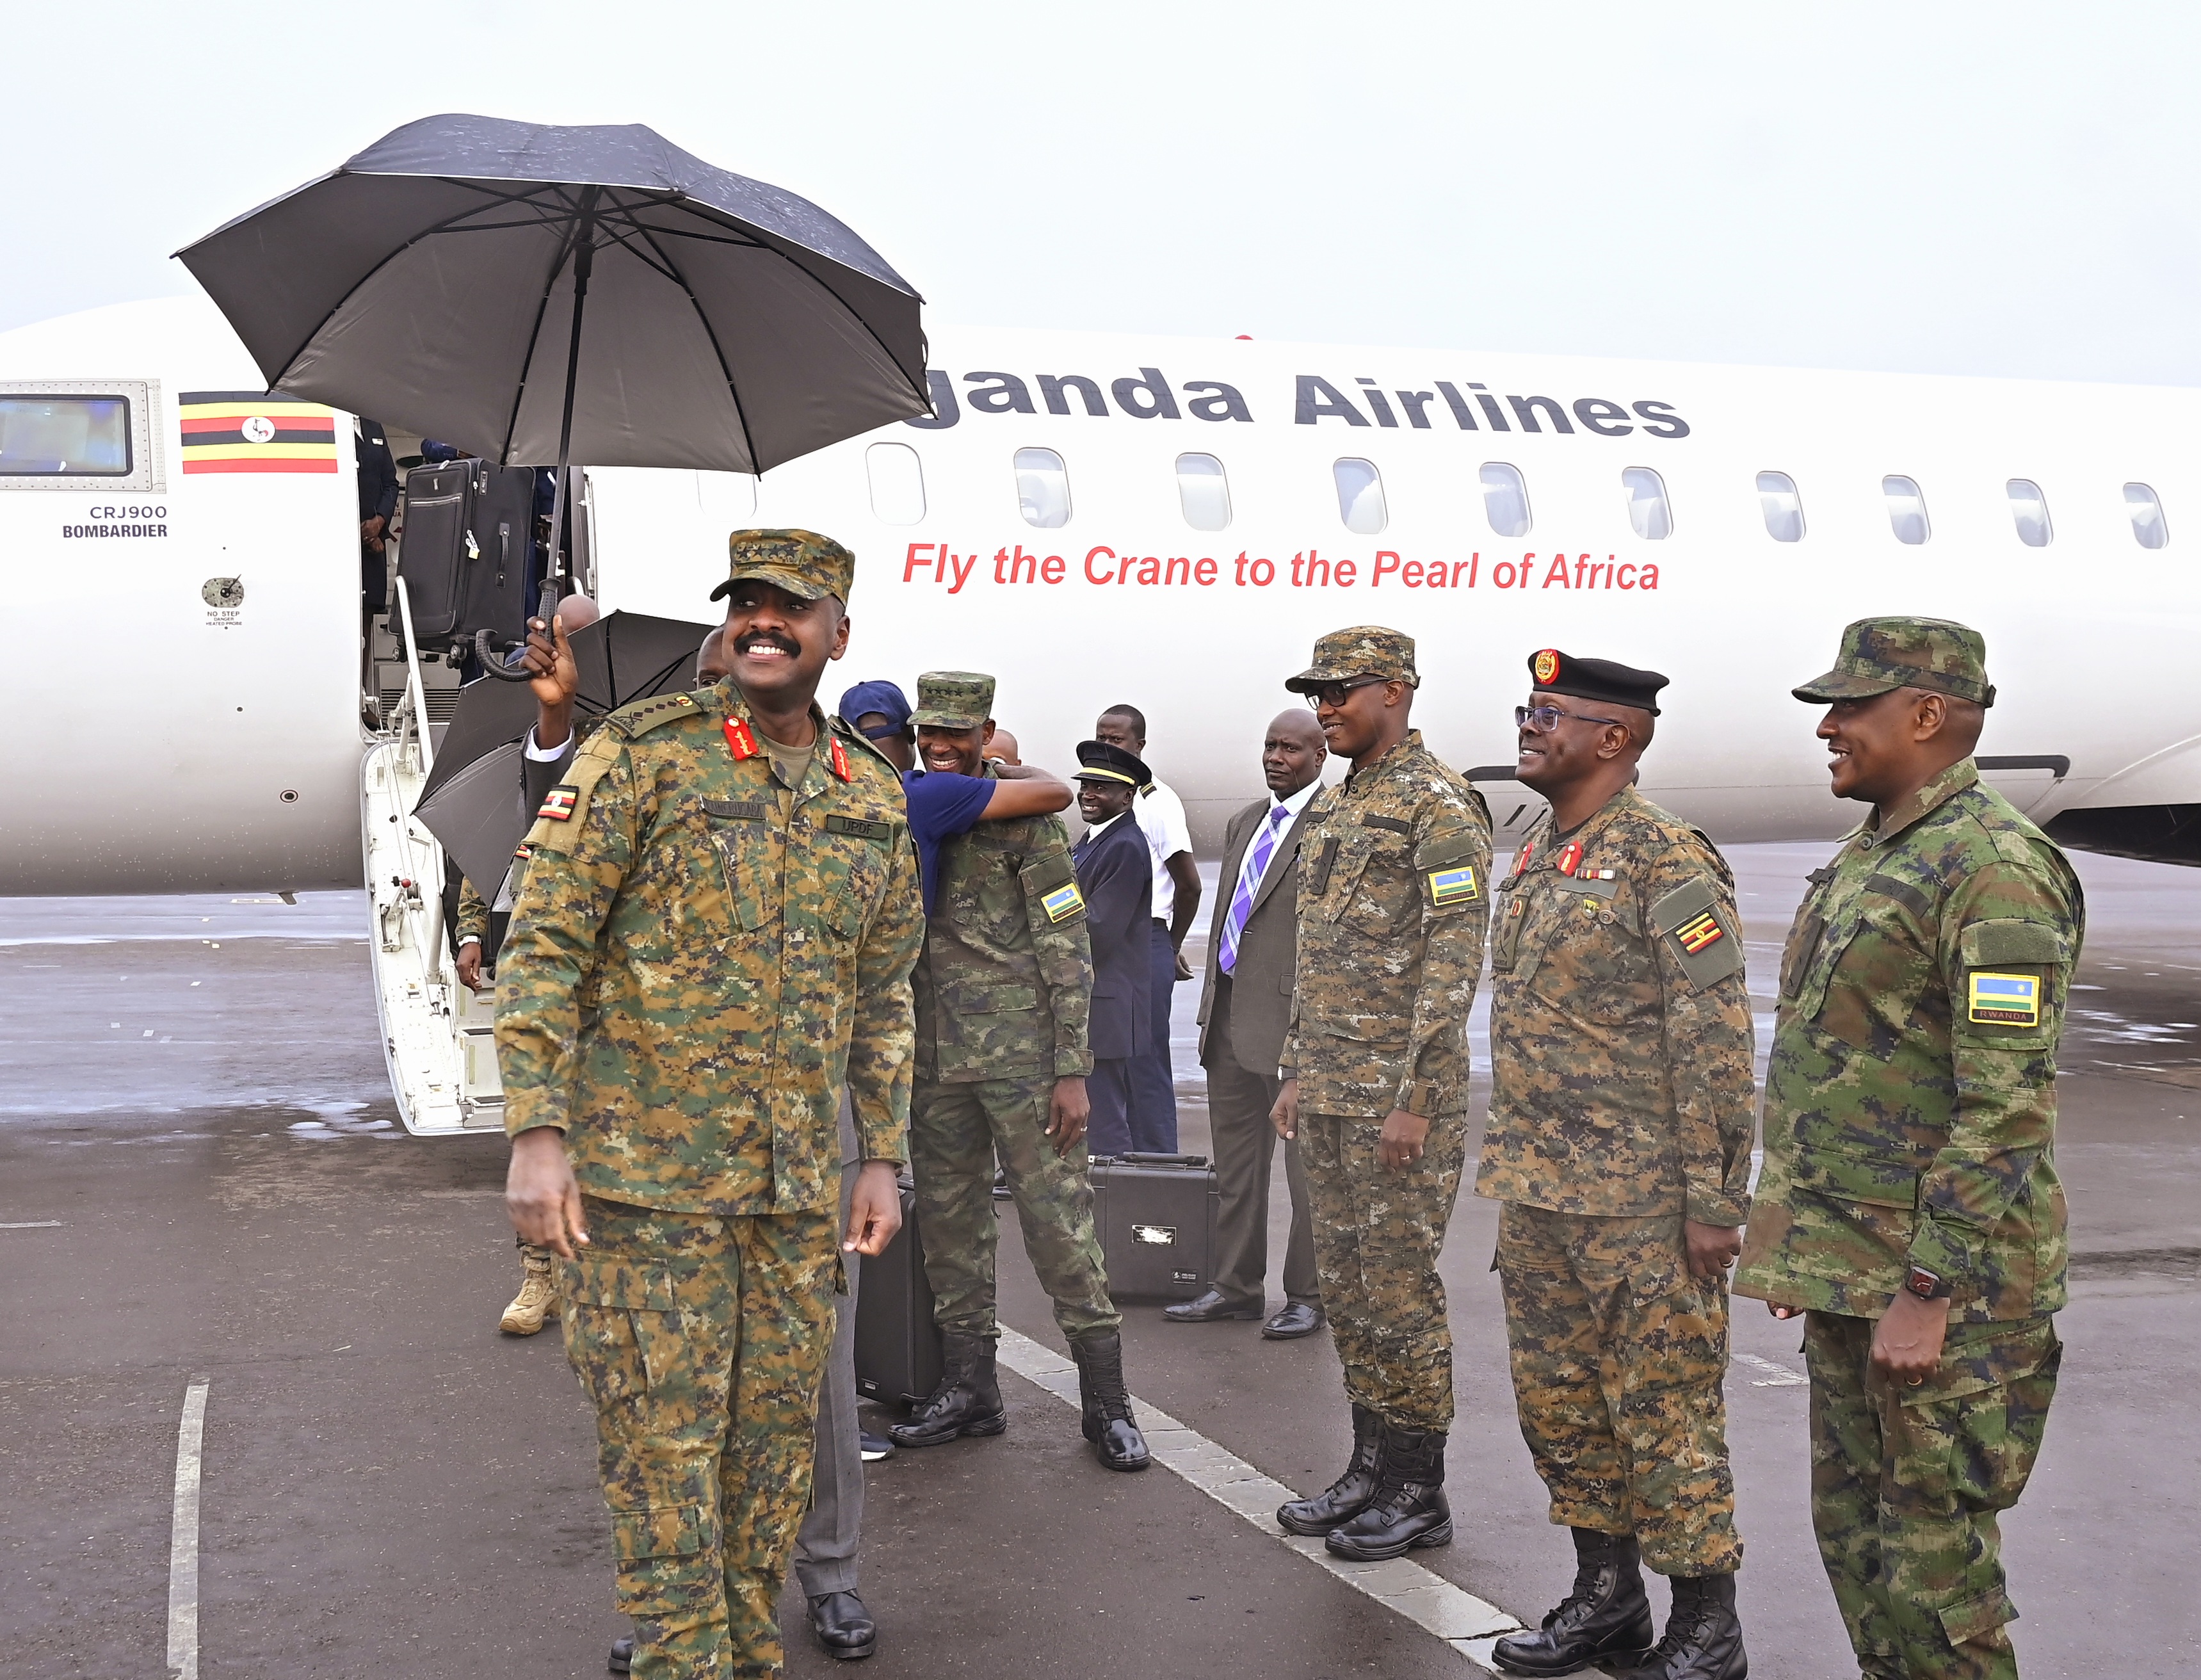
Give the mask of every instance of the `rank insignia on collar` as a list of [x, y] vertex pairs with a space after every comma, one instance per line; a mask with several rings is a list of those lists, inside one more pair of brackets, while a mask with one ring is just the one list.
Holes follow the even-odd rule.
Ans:
[[1523, 844], [1516, 857], [1513, 873], [1517, 878], [1528, 870], [1535, 855], [1536, 848], [1535, 842], [1532, 839]]
[[1556, 855], [1553, 865], [1560, 873], [1571, 877], [1576, 873], [1582, 855], [1582, 849], [1579, 841], [1569, 841]]
[[538, 817], [563, 822], [572, 818], [578, 796], [578, 788], [570, 784], [561, 784], [549, 790], [537, 813]]
[[838, 736], [832, 736], [830, 741], [830, 758], [832, 774], [844, 784], [852, 779], [852, 771], [842, 741]]
[[724, 730], [733, 759], [742, 761], [757, 755], [759, 749], [747, 722], [744, 719], [729, 717], [725, 722]]

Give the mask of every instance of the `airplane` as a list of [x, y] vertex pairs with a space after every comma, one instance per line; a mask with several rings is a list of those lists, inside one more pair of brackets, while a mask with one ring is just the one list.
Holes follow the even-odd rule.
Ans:
[[[2201, 440], [2181, 390], [1132, 335], [941, 327], [928, 356], [934, 413], [819, 451], [766, 476], [619, 468], [584, 473], [572, 547], [578, 584], [604, 606], [708, 622], [731, 529], [789, 525], [830, 532], [858, 555], [850, 649], [820, 698], [860, 678], [972, 667], [997, 675], [999, 713], [1033, 763], [1065, 764], [1103, 707], [1134, 702], [1154, 720], [1149, 761], [1183, 796], [1200, 845], [1259, 790], [1258, 742], [1321, 632], [1372, 621], [1412, 634], [1423, 676], [1414, 719], [1431, 747], [1483, 788], [1504, 849], [1542, 808], [1512, 778], [1512, 722], [1533, 653], [1547, 646], [1657, 668], [1671, 677], [1642, 790], [1722, 842], [1834, 839], [1853, 825], [1791, 687], [1827, 668], [1846, 620], [1891, 611], [1958, 619], [1984, 631], [1998, 690], [1980, 757], [1988, 779], [2066, 844], [2180, 863], [2201, 863], [2201, 694], [2185, 676], [2201, 589], [2180, 553], [2201, 542]], [[351, 416], [268, 393], [241, 344], [203, 297], [101, 308], [0, 334], [0, 541], [10, 556], [15, 651], [0, 674], [9, 730], [0, 763], [15, 802], [0, 837], [0, 878], [15, 895], [370, 889], [384, 1038], [402, 1123], [424, 1136], [499, 1126], [490, 1004], [456, 984], [441, 912], [442, 851], [409, 815], [459, 675], [386, 621], [362, 629]]]

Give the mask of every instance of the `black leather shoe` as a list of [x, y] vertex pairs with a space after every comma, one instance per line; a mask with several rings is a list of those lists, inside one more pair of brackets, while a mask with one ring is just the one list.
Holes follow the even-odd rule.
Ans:
[[1279, 1508], [1276, 1519], [1288, 1532], [1311, 1536], [1325, 1535], [1363, 1512], [1378, 1491], [1384, 1425], [1380, 1415], [1355, 1403], [1351, 1408], [1353, 1428], [1353, 1448], [1347, 1468], [1326, 1490], [1312, 1498], [1288, 1502]]
[[1358, 1516], [1329, 1533], [1325, 1543], [1331, 1554], [1359, 1561], [1376, 1561], [1400, 1556], [1409, 1550], [1450, 1544], [1454, 1531], [1443, 1487], [1446, 1434], [1438, 1430], [1417, 1430], [1386, 1426], [1380, 1486], [1374, 1500]]
[[880, 1461], [893, 1455], [897, 1449], [895, 1442], [886, 1437], [875, 1435], [868, 1430], [860, 1430], [860, 1455], [863, 1462], [869, 1463]]
[[1265, 1339], [1279, 1340], [1297, 1339], [1312, 1334], [1324, 1325], [1325, 1319], [1321, 1309], [1298, 1302], [1289, 1302], [1265, 1323], [1261, 1333]]
[[625, 1674], [631, 1671], [634, 1640], [631, 1636], [624, 1636], [613, 1642], [607, 1662], [608, 1671], [619, 1674]]
[[842, 1660], [863, 1659], [873, 1654], [877, 1642], [876, 1625], [857, 1595], [851, 1590], [811, 1596], [808, 1602], [813, 1627], [823, 1649], [831, 1657]]
[[1646, 1661], [1627, 1671], [1622, 1680], [1746, 1680], [1747, 1665], [1735, 1603], [1735, 1578], [1730, 1574], [1671, 1577], [1672, 1604], [1665, 1632]]
[[1212, 1287], [1194, 1300], [1164, 1307], [1164, 1318], [1176, 1323], [1201, 1323], [1224, 1320], [1250, 1320], [1262, 1317], [1263, 1305], [1258, 1301], [1248, 1304], [1234, 1302], [1218, 1290]]
[[889, 1426], [889, 1436], [897, 1446], [915, 1448], [942, 1444], [964, 1436], [989, 1436], [1004, 1432], [1007, 1422], [998, 1385], [994, 1342], [989, 1338], [958, 1333], [943, 1335], [943, 1373], [934, 1391], [907, 1422]]
[[1089, 1332], [1070, 1339], [1069, 1347], [1079, 1374], [1083, 1434], [1104, 1466], [1119, 1471], [1142, 1471], [1150, 1463], [1149, 1451], [1136, 1423], [1123, 1374], [1120, 1335], [1111, 1330]]
[[1648, 1652], [1653, 1635], [1653, 1620], [1641, 1575], [1637, 1540], [1578, 1528], [1571, 1530], [1578, 1568], [1570, 1592], [1546, 1618], [1537, 1631], [1511, 1636], [1496, 1642], [1493, 1659], [1508, 1672], [1529, 1676], [1560, 1676], [1602, 1661], [1637, 1662]]

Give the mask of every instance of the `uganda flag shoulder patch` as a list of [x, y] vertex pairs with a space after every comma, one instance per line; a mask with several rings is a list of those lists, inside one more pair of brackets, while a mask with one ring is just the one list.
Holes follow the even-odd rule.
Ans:
[[2039, 1025], [2040, 979], [2035, 976], [1977, 971], [1971, 972], [1968, 977], [1969, 1019], [1975, 1024], [2034, 1027]]
[[1728, 936], [1714, 911], [1708, 908], [1675, 930], [1672, 935], [1685, 953], [1694, 956]]
[[1450, 904], [1472, 902], [1481, 896], [1476, 869], [1471, 866], [1464, 865], [1426, 872], [1425, 876], [1431, 906], [1441, 908]]
[[568, 820], [573, 814], [578, 797], [578, 788], [571, 784], [561, 784], [549, 790], [537, 813], [539, 818], [560, 821]]
[[202, 391], [179, 393], [181, 472], [185, 474], [249, 473], [336, 473], [339, 468], [333, 411], [323, 406], [273, 393]]
[[1083, 912], [1086, 908], [1082, 894], [1075, 883], [1070, 883], [1043, 896], [1041, 902], [1051, 923], [1059, 923]]

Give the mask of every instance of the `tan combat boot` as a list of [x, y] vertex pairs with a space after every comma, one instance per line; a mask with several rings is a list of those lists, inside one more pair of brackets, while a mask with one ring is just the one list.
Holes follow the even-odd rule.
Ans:
[[503, 1333], [517, 1336], [531, 1336], [542, 1330], [547, 1319], [557, 1317], [558, 1307], [553, 1258], [547, 1251], [528, 1245], [521, 1245], [525, 1278], [519, 1291], [505, 1310], [499, 1326]]

